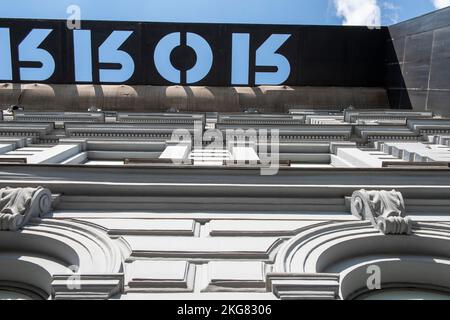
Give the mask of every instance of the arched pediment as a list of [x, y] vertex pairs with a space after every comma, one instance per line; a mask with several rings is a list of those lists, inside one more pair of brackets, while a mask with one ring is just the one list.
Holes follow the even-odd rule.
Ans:
[[84, 298], [106, 298], [120, 291], [123, 285], [123, 258], [117, 245], [102, 231], [93, 227], [73, 221], [61, 221], [49, 219], [31, 221], [28, 225], [18, 232], [0, 231], [0, 280], [11, 280], [32, 285], [44, 291], [55, 298], [75, 297]]
[[[443, 274], [450, 274], [450, 226], [446, 224], [417, 222], [413, 224], [411, 234], [390, 236], [384, 234], [372, 226], [371, 221], [354, 221], [356, 222], [334, 223], [309, 229], [299, 234], [283, 245], [277, 256], [273, 273], [268, 275], [268, 285], [274, 292], [282, 288], [286, 293], [277, 292], [279, 296], [289, 295], [289, 291], [301, 292], [301, 285], [311, 291], [318, 290], [323, 290], [323, 281], [327, 278], [327, 297], [344, 298], [349, 298], [357, 291], [363, 289], [370, 275], [367, 271], [369, 266], [376, 265], [381, 269], [381, 283], [387, 285], [395, 283], [427, 285], [450, 291], [450, 283], [441, 280]], [[294, 286], [295, 279], [302, 279], [302, 283], [298, 286]], [[433, 270], [425, 273], [419, 270]], [[289, 287], [289, 280], [293, 285]]]

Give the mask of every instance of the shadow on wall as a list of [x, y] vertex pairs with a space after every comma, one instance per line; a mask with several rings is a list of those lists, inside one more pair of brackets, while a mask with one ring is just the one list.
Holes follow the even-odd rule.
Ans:
[[249, 108], [256, 108], [261, 112], [268, 113], [272, 112], [283, 113], [292, 108], [343, 109], [352, 106], [363, 109], [390, 108], [385, 88], [353, 87], [301, 87], [279, 86], [244, 87], [169, 86], [145, 86], [109, 85], [58, 85], [36, 84], [2, 84], [0, 88], [0, 104], [3, 108], [13, 105], [20, 105], [28, 111], [86, 111], [91, 107], [109, 111], [138, 112], [152, 111], [159, 112], [171, 109], [188, 112], [241, 112]]

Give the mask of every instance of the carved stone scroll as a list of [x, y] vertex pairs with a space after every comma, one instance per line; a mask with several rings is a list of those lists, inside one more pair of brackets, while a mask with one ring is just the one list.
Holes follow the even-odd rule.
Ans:
[[35, 188], [10, 188], [8, 187], [0, 189], [0, 231], [17, 231], [26, 225], [31, 218], [38, 217], [43, 217], [51, 211], [52, 196], [50, 191], [41, 187]]
[[394, 190], [390, 191], [372, 191], [360, 190], [353, 193], [351, 203], [351, 210], [352, 214], [364, 220], [370, 220], [374, 226], [387, 235], [411, 234], [412, 230], [412, 221], [406, 214], [404, 201], [401, 193]]

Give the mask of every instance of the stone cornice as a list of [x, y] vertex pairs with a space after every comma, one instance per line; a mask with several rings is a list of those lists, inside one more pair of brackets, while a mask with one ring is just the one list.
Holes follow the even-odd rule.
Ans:
[[[260, 176], [259, 169], [235, 168], [152, 167], [100, 167], [49, 165], [1, 165], [0, 187], [15, 187], [42, 186], [51, 189], [53, 193], [64, 193], [68, 195], [97, 195], [144, 196], [148, 195], [173, 196], [220, 196], [225, 194], [229, 196], [282, 197], [320, 197], [328, 197], [343, 198], [350, 195], [358, 189], [374, 190], [378, 189], [395, 188], [409, 199], [447, 199], [450, 195], [450, 171], [437, 169], [289, 169], [281, 168], [277, 176]], [[410, 183], [414, 177], [414, 184]], [[336, 182], [330, 185], [330, 181]]]
[[[441, 134], [450, 132], [450, 119], [433, 118], [433, 114], [429, 112], [419, 112], [360, 110], [348, 110], [343, 113], [335, 113], [324, 116], [318, 111], [312, 114], [307, 112], [298, 114], [281, 114], [269, 115], [261, 114], [237, 115], [217, 114], [216, 119], [208, 118], [208, 127], [205, 114], [198, 113], [182, 114], [174, 113], [160, 114], [143, 113], [137, 114], [130, 113], [90, 112], [67, 113], [61, 112], [16, 112], [14, 121], [5, 121], [0, 124], [0, 136], [16, 136], [37, 138], [50, 143], [57, 143], [59, 138], [82, 137], [100, 139], [149, 139], [165, 141], [169, 139], [174, 129], [186, 129], [193, 133], [194, 123], [200, 123], [201, 131], [215, 127], [222, 131], [230, 129], [277, 129], [281, 140], [285, 142], [306, 141], [353, 141], [365, 145], [370, 145], [378, 140], [397, 141], [421, 141], [425, 139], [424, 135], [431, 134]], [[65, 135], [61, 136], [60, 128], [65, 128]], [[317, 115], [317, 121], [310, 121]]]

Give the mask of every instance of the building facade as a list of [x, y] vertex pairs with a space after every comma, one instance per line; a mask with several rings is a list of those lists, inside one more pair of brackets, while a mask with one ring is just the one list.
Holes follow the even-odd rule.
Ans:
[[[438, 12], [394, 26], [369, 31], [364, 28], [300, 27], [306, 37], [293, 36], [296, 51], [280, 50], [287, 56], [298, 54], [304, 64], [287, 81], [293, 82], [281, 85], [208, 87], [208, 78], [196, 86], [133, 84], [71, 83], [63, 78], [67, 62], [56, 63], [54, 78], [61, 83], [21, 81], [18, 61], [7, 62], [11, 75], [1, 69], [0, 105], [3, 109], [0, 124], [0, 299], [116, 299], [189, 300], [193, 299], [284, 300], [320, 299], [335, 300], [366, 299], [450, 299], [450, 138], [449, 97], [450, 7]], [[57, 61], [62, 60], [58, 39], [73, 39], [58, 28], [60, 22], [30, 21], [33, 30], [51, 24], [59, 33], [53, 33], [40, 50], [59, 49]], [[225, 48], [225, 35], [241, 33], [235, 38], [242, 41], [257, 28], [245, 26], [213, 27], [220, 36], [209, 43]], [[0, 20], [1, 35], [17, 32], [22, 36], [34, 31], [13, 30], [18, 24]], [[226, 82], [222, 67], [214, 65], [210, 82]], [[203, 27], [173, 25], [169, 28], [191, 28], [211, 40]], [[309, 42], [320, 48], [329, 42], [331, 50], [307, 52]], [[258, 42], [270, 37], [271, 28], [263, 27]], [[127, 45], [131, 55], [141, 56], [135, 46]], [[108, 24], [103, 36], [122, 24]], [[148, 25], [132, 27], [150, 33]], [[257, 73], [265, 73], [253, 67], [247, 74]], [[17, 45], [18, 35], [8, 45]], [[263, 45], [248, 42], [251, 48]]]
[[[345, 299], [380, 297], [447, 297], [450, 286], [446, 281], [449, 270], [449, 205], [450, 121], [428, 112], [376, 110], [317, 111], [294, 109], [288, 114], [145, 114], [16, 112], [5, 115], [1, 124], [1, 237], [0, 290], [2, 297], [68, 299]], [[202, 137], [198, 146], [195, 141], [196, 134]]]

